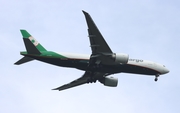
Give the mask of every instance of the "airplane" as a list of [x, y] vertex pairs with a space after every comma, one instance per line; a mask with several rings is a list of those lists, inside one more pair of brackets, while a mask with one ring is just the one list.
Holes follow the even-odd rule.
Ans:
[[90, 42], [90, 46], [92, 51], [91, 55], [80, 54], [66, 53], [59, 53], [51, 51], [46, 50], [42, 45], [25, 30], [20, 30], [23, 37], [23, 40], [27, 51], [23, 51], [19, 53], [24, 56], [24, 57], [14, 64], [18, 65], [34, 60], [42, 61], [43, 62], [58, 66], [65, 67], [74, 68], [85, 71], [85, 73], [79, 78], [67, 84], [61, 86], [54, 89], [52, 90], [59, 90], [59, 91], [63, 90], [88, 83], [95, 83], [97, 80], [105, 86], [113, 87], [117, 87], [118, 83], [118, 79], [109, 75], [120, 73], [126, 73], [137, 74], [155, 76], [155, 81], [157, 81], [159, 76], [168, 73], [169, 71], [164, 65], [154, 62], [145, 60], [137, 59], [130, 59], [128, 54], [124, 53], [114, 53], [108, 45], [91, 17], [87, 12], [83, 11], [82, 12], [84, 13], [88, 28], [88, 35]]

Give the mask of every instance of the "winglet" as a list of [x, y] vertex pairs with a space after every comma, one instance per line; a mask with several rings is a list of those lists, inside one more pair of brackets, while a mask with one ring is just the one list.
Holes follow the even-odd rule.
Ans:
[[51, 89], [54, 90], [60, 90], [57, 88], [53, 88], [55, 89]]
[[88, 13], [83, 10], [82, 11], [84, 13]]
[[87, 19], [87, 17], [88, 15], [91, 19], [91, 15], [90, 17], [89, 13], [85, 12], [87, 11], [82, 10], [82, 11]]

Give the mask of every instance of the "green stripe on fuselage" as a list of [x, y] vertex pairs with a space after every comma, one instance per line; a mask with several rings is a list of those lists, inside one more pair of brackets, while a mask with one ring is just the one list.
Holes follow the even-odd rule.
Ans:
[[47, 51], [34, 37], [33, 38], [31, 34], [30, 34], [25, 30], [20, 30], [23, 37], [23, 38], [28, 39], [30, 40], [39, 51]]
[[50, 51], [41, 51], [41, 54], [39, 55], [33, 54], [29, 54], [25, 51], [20, 53], [22, 54], [21, 55], [32, 57], [31, 56], [33, 57], [34, 56], [44, 57], [55, 58], [67, 59], [68, 58], [64, 56], [54, 52]]

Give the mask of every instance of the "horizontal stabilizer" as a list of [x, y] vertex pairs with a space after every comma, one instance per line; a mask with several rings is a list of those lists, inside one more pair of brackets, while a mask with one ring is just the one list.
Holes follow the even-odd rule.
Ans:
[[13, 64], [18, 65], [31, 61], [35, 59], [28, 57], [24, 57], [20, 59], [20, 60]]

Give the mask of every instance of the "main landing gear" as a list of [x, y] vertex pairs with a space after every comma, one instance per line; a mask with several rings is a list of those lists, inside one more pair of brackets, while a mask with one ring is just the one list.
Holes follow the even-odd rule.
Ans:
[[155, 77], [154, 81], [157, 82], [158, 80], [159, 75], [155, 75]]

